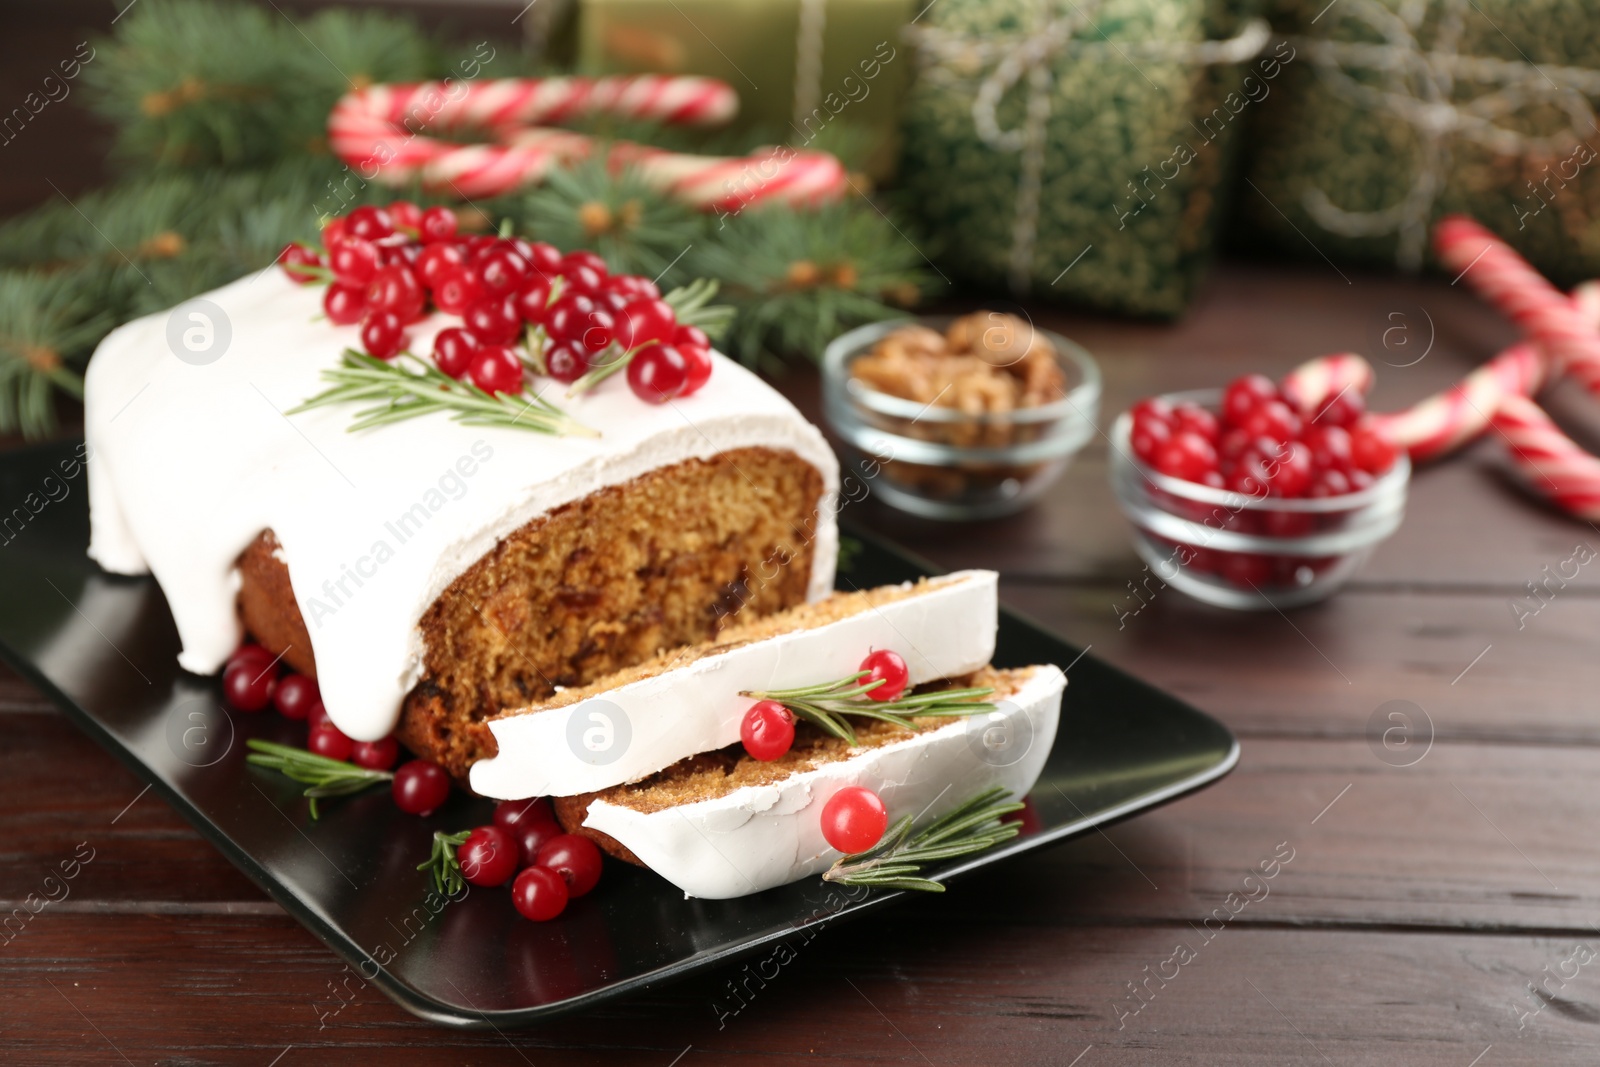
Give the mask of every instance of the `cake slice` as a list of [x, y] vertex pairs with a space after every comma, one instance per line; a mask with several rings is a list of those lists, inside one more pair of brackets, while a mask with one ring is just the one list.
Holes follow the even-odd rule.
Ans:
[[857, 730], [856, 746], [802, 725], [788, 754], [770, 763], [755, 761], [736, 746], [688, 759], [642, 781], [552, 802], [565, 830], [590, 837], [608, 854], [650, 868], [690, 896], [715, 899], [742, 896], [824, 871], [841, 855], [822, 836], [820, 813], [830, 796], [846, 786], [865, 786], [880, 795], [893, 820], [911, 813], [920, 824], [935, 819], [995, 785], [1023, 797], [1037, 780], [1055, 739], [1066, 676], [1055, 666], [1038, 666], [1000, 671], [987, 667], [957, 683], [993, 687], [994, 711], [967, 718], [915, 719], [915, 731], [879, 722]]
[[970, 673], [987, 664], [994, 653], [997, 612], [997, 575], [991, 571], [966, 571], [911, 583], [835, 594], [823, 600], [734, 625], [707, 642], [675, 650], [488, 721], [498, 753], [473, 765], [469, 779], [476, 792], [500, 799], [573, 795], [638, 780], [698, 754], [739, 742], [741, 721], [752, 700], [741, 693], [793, 688], [851, 674], [869, 649], [893, 649], [906, 660], [910, 686]]

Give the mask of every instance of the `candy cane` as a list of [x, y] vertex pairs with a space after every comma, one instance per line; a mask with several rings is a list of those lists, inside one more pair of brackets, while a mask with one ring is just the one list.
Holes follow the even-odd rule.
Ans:
[[1531, 398], [1510, 395], [1503, 399], [1493, 418], [1494, 427], [1505, 437], [1512, 461], [1520, 477], [1528, 487], [1574, 515], [1592, 522], [1600, 520], [1600, 459], [1588, 453], [1568, 437]]
[[[328, 122], [330, 146], [341, 159], [373, 179], [398, 186], [417, 180], [427, 188], [449, 188], [465, 197], [500, 195], [540, 181], [550, 169], [593, 156], [600, 144], [588, 136], [542, 125], [592, 113], [700, 126], [726, 121], [737, 109], [737, 96], [727, 84], [707, 78], [643, 75], [634, 77], [521, 79], [374, 86], [347, 94], [334, 107]], [[621, 142], [605, 147], [608, 166], [634, 165], [647, 183], [698, 208], [731, 210], [759, 202], [814, 203], [840, 196], [848, 183], [840, 161], [826, 153], [772, 148], [742, 158], [687, 155]], [[457, 144], [422, 134], [422, 130], [445, 134], [467, 129], [485, 129], [497, 138], [490, 144]]]
[[1353, 353], [1338, 353], [1315, 358], [1300, 365], [1286, 375], [1281, 382], [1281, 390], [1299, 409], [1304, 416], [1310, 418], [1325, 401], [1350, 389], [1364, 395], [1370, 390], [1374, 377], [1372, 366], [1360, 355]]
[[1443, 393], [1436, 394], [1401, 412], [1373, 416], [1373, 424], [1418, 462], [1437, 458], [1477, 438], [1490, 424], [1495, 414], [1508, 398], [1525, 398], [1539, 391], [1547, 377], [1547, 361], [1537, 346], [1526, 341], [1504, 351]]
[[1557, 289], [1511, 247], [1473, 220], [1458, 215], [1442, 219], [1434, 231], [1435, 250], [1442, 264], [1520, 326], [1529, 337], [1543, 348], [1558, 374], [1573, 374], [1593, 392], [1600, 392], [1600, 335], [1591, 322], [1585, 322], [1572, 300]]

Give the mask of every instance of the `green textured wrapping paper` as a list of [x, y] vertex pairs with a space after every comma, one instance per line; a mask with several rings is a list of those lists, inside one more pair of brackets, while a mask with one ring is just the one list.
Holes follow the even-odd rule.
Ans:
[[1270, 17], [1301, 55], [1265, 108], [1247, 172], [1256, 189], [1241, 192], [1242, 221], [1286, 249], [1345, 262], [1393, 264], [1412, 270], [1427, 261], [1430, 223], [1454, 211], [1471, 215], [1506, 239], [1557, 282], [1568, 284], [1600, 274], [1600, 138], [1591, 104], [1600, 97], [1600, 3], [1591, 0], [1339, 0], [1277, 0]]
[[900, 38], [901, 29], [914, 13], [913, 0], [581, 0], [578, 34], [579, 68], [596, 73], [686, 73], [717, 77], [740, 93], [740, 122], [802, 147], [860, 146], [864, 169], [878, 180], [890, 175], [896, 158], [898, 114], [909, 72]]
[[940, 264], [951, 277], [1143, 315], [1174, 316], [1183, 311], [1209, 257], [1223, 186], [1232, 170], [1235, 144], [1249, 112], [1275, 91], [1282, 64], [1272, 57], [1265, 26], [1242, 18], [1238, 6], [1187, 0], [939, 0], [907, 33], [918, 66], [908, 97], [901, 175], [926, 228], [936, 235]]

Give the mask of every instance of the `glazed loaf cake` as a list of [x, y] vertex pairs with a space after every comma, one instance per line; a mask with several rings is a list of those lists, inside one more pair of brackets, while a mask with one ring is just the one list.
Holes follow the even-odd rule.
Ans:
[[[512, 428], [463, 425], [440, 415], [349, 433], [350, 412], [337, 406], [284, 414], [325, 387], [320, 372], [335, 365], [357, 331], [320, 321], [320, 289], [297, 287], [274, 269], [238, 281], [177, 309], [130, 323], [107, 337], [92, 359], [86, 379], [86, 430], [90, 447], [91, 556], [110, 572], [155, 575], [167, 598], [182, 642], [181, 665], [200, 674], [218, 670], [245, 629], [290, 665], [317, 678], [330, 717], [351, 738], [373, 741], [398, 727], [405, 744], [463, 777], [473, 761], [495, 751], [485, 720], [677, 647], [712, 638], [734, 619], [781, 610], [831, 592], [837, 539], [832, 506], [838, 464], [818, 431], [763, 381], [719, 355], [709, 384], [695, 396], [663, 405], [643, 405], [617, 376], [564, 408], [600, 437], [558, 437]], [[229, 337], [203, 362], [174, 342], [196, 313]], [[427, 352], [443, 315], [413, 326], [413, 348]]]

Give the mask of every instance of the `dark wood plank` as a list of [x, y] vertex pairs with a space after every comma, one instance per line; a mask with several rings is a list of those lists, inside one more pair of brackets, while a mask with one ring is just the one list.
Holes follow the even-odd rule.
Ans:
[[1145, 606], [1127, 586], [1061, 586], [1009, 580], [1003, 583], [1004, 602], [1091, 649], [1097, 655], [1208, 710], [1242, 735], [1363, 736], [1377, 707], [1391, 700], [1408, 700], [1424, 708], [1440, 737], [1595, 744], [1600, 734], [1590, 695], [1600, 683], [1600, 666], [1590, 652], [1600, 638], [1600, 600], [1574, 589], [1558, 594], [1532, 616], [1527, 602], [1487, 593], [1431, 596], [1350, 590], [1323, 604], [1289, 613], [1224, 611], [1201, 604], [1170, 589], [1140, 587]]
[[[0, 982], [9, 1017], [29, 1024], [6, 1034], [8, 1048], [23, 1061], [71, 1063], [146, 1062], [281, 1064], [433, 1063], [514, 1064], [559, 1062], [668, 1064], [805, 1063], [1069, 1064], [1165, 1064], [1401, 1063], [1465, 1067], [1492, 1045], [1495, 1064], [1582, 1062], [1592, 1051], [1592, 1022], [1600, 1015], [1591, 969], [1548, 987], [1558, 999], [1536, 1014], [1526, 986], [1571, 957], [1575, 939], [1442, 933], [1320, 931], [1218, 924], [1209, 941], [1187, 924], [1116, 927], [1002, 927], [965, 921], [979, 907], [951, 899], [825, 935], [796, 948], [788, 965], [766, 963], [765, 975], [733, 969], [516, 1035], [452, 1032], [418, 1023], [368, 989], [350, 986], [339, 1011], [329, 986], [343, 977], [329, 955], [288, 919], [48, 915], [10, 945]], [[1146, 1001], [1135, 1000], [1129, 986], [1150, 976]], [[1182, 965], [1166, 964], [1181, 942], [1189, 950]]]

